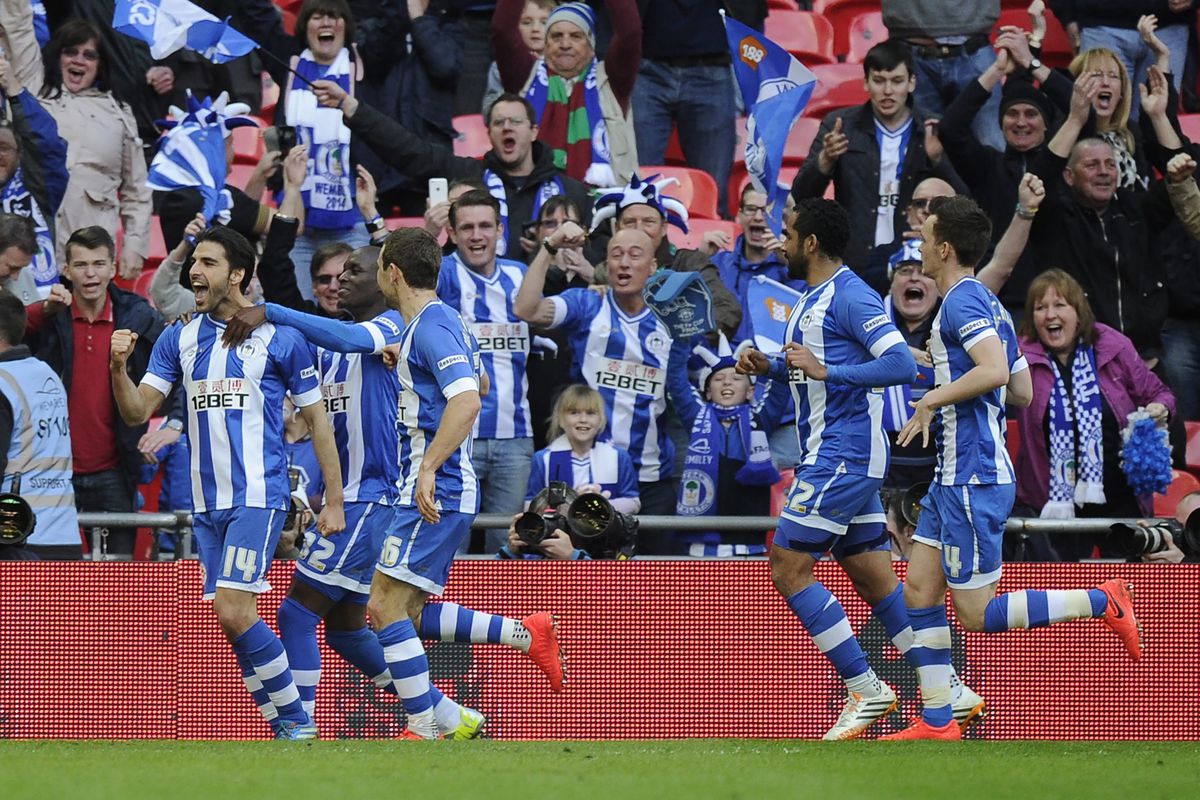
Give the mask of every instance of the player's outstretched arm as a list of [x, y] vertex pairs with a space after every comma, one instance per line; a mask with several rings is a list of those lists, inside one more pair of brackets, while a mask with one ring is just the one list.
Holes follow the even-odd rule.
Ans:
[[123, 329], [115, 331], [112, 335], [110, 350], [110, 377], [115, 400], [123, 421], [130, 426], [141, 425], [150, 419], [158, 409], [165, 398], [164, 393], [144, 383], [139, 386], [134, 384], [126, 369], [127, 360], [132, 353], [138, 338], [137, 333]]
[[318, 402], [299, 408], [301, 415], [308, 425], [316, 457], [325, 481], [325, 493], [324, 504], [317, 522], [318, 532], [324, 536], [339, 532], [345, 528], [343, 501], [343, 482], [335, 439], [323, 402]]
[[909, 384], [916, 380], [917, 366], [913, 355], [903, 339], [899, 339], [874, 359], [862, 364], [831, 364], [827, 366], [827, 382], [874, 388], [886, 386]]
[[930, 391], [917, 402], [913, 403], [914, 413], [898, 436], [898, 442], [902, 447], [913, 441], [919, 432], [922, 436], [923, 445], [928, 445], [930, 425], [935, 411], [939, 408], [964, 402], [1006, 385], [1010, 379], [1007, 357], [1002, 340], [996, 335], [991, 335], [976, 342], [968, 352], [975, 366], [957, 379]]
[[426, 521], [434, 524], [441, 519], [435, 504], [435, 478], [437, 470], [462, 444], [471, 432], [481, 407], [481, 400], [478, 391], [470, 390], [457, 393], [448, 400], [435, 436], [427, 447], [421, 461], [416, 486], [415, 497], [418, 509]]

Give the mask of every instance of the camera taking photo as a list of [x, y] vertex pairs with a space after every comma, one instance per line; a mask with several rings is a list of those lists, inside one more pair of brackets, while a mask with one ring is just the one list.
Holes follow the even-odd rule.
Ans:
[[584, 552], [592, 559], [624, 559], [632, 557], [636, 544], [638, 525], [636, 517], [617, 512], [607, 498], [598, 493], [578, 494], [564, 482], [553, 481], [529, 503], [531, 508], [514, 521], [514, 531], [525, 546], [537, 547], [557, 530], [565, 531], [575, 548]]

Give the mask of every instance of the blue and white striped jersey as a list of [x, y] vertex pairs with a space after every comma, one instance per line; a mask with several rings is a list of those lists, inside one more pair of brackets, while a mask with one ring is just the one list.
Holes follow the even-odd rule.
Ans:
[[[976, 484], [981, 485], [1008, 484], [1014, 482], [1014, 472], [1005, 444], [1006, 433], [1003, 388], [998, 388], [963, 402], [939, 409], [932, 426], [938, 453], [936, 481], [944, 485]], [[933, 324], [930, 342], [937, 386], [946, 385], [963, 376], [976, 365], [968, 353], [974, 346], [991, 337], [999, 337], [1004, 345], [1011, 374], [1027, 367], [1017, 345], [1011, 319], [993, 294], [978, 280], [968, 277], [959, 281], [947, 292]]]
[[561, 435], [549, 444], [547, 448], [537, 451], [534, 456], [525, 500], [527, 504], [552, 481], [563, 481], [573, 488], [589, 484], [598, 484], [612, 499], [633, 498], [638, 497], [637, 475], [628, 452], [605, 442], [596, 442], [588, 454], [581, 457], [574, 454], [570, 443], [565, 435]]
[[[324, 348], [315, 348], [322, 394], [334, 433], [344, 482], [345, 502], [372, 502], [390, 504], [396, 493], [399, 478], [397, 421], [400, 384], [395, 370], [386, 368], [378, 355], [353, 353], [347, 354]], [[369, 333], [376, 345], [375, 354], [385, 346], [399, 342], [405, 324], [398, 311], [390, 310], [373, 319], [356, 325]]]
[[142, 383], [168, 395], [174, 383], [181, 382], [186, 391], [194, 512], [209, 512], [242, 507], [288, 509], [290, 502], [283, 425], [284, 398], [289, 392], [298, 408], [321, 402], [321, 393], [309, 346], [296, 330], [267, 323], [256, 329], [247, 340], [231, 351], [220, 342], [226, 325], [202, 313], [186, 324], [177, 323], [165, 331], [156, 342]]
[[[822, 381], [807, 381], [802, 373], [794, 370], [789, 377], [796, 408], [796, 426], [802, 465], [820, 467], [873, 478], [883, 478], [888, 468], [889, 446], [883, 427], [883, 389]], [[822, 284], [812, 287], [794, 308], [787, 324], [785, 340], [806, 346], [823, 365], [860, 365], [871, 361], [904, 340], [886, 312], [881, 297], [844, 265]]]
[[609, 293], [603, 296], [588, 289], [569, 289], [550, 299], [554, 305], [554, 317], [550, 328], [563, 328], [568, 334], [573, 353], [573, 379], [586, 383], [600, 393], [605, 402], [608, 421], [607, 433], [613, 444], [627, 450], [632, 458], [641, 482], [655, 482], [671, 476], [674, 471], [674, 447], [666, 432], [662, 419], [666, 409], [666, 377], [671, 341], [670, 332], [648, 307], [632, 318], [620, 310]]
[[483, 399], [473, 437], [484, 440], [532, 437], [531, 416], [528, 401], [527, 363], [530, 350], [530, 335], [527, 323], [519, 319], [513, 311], [513, 304], [526, 270], [525, 264], [501, 258], [496, 258], [496, 267], [491, 277], [486, 277], [468, 268], [455, 253], [443, 258], [437, 285], [437, 296], [445, 303], [456, 310], [479, 345], [482, 363], [491, 381], [490, 391]]
[[[448, 401], [462, 392], [479, 390], [479, 349], [473, 343], [465, 324], [450, 306], [436, 300], [428, 303], [409, 323], [400, 340], [401, 350], [397, 371], [401, 387], [399, 410], [400, 477], [398, 505], [415, 506], [416, 481], [424, 452], [438, 430]], [[443, 511], [477, 514], [479, 502], [477, 482], [471, 460], [472, 437], [468, 436], [456, 451], [437, 469], [435, 498]]]

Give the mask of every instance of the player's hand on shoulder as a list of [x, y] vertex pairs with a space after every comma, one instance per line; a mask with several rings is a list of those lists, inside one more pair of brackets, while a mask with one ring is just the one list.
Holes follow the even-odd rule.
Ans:
[[345, 529], [345, 520], [343, 504], [326, 502], [322, 509], [318, 518], [317, 525], [318, 532], [323, 536], [328, 536], [340, 532]]
[[121, 329], [113, 332], [110, 342], [110, 367], [114, 369], [123, 369], [138, 340], [138, 334], [126, 329]]
[[254, 330], [266, 322], [266, 306], [261, 304], [240, 309], [228, 320], [222, 339], [224, 345], [231, 349], [240, 345], [251, 335]]

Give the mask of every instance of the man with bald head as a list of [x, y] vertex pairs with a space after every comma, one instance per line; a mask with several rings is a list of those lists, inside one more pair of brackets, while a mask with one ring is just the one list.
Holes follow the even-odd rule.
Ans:
[[[671, 342], [670, 332], [645, 304], [642, 294], [647, 280], [657, 269], [652, 238], [637, 227], [619, 229], [608, 243], [607, 258], [609, 290], [602, 295], [590, 289], [574, 288], [548, 299], [542, 295], [546, 272], [557, 249], [583, 246], [587, 233], [578, 225], [567, 220], [549, 237], [528, 268], [514, 304], [514, 313], [534, 326], [547, 329], [560, 328], [568, 334], [574, 355], [571, 378], [595, 388], [604, 398], [612, 444], [629, 450], [639, 474], [639, 494], [644, 514], [673, 514], [675, 505], [674, 448], [665, 430], [664, 417], [666, 410], [665, 375]], [[640, 538], [639, 553], [667, 553], [666, 537], [643, 534]]]
[[[1033, 170], [1046, 184], [1046, 198], [1032, 225], [1031, 241], [1038, 265], [1060, 267], [1081, 282], [1098, 321], [1118, 329], [1132, 340], [1139, 353], [1152, 369], [1163, 354], [1161, 333], [1168, 311], [1168, 284], [1164, 261], [1157, 253], [1156, 238], [1175, 216], [1164, 181], [1157, 181], [1146, 191], [1119, 188], [1118, 160], [1111, 145], [1099, 138], [1079, 138], [1091, 108], [1089, 93], [1095, 93], [1096, 78], [1082, 75], [1074, 85], [1070, 114], [1043, 152], [1034, 161]], [[1143, 102], [1143, 112], [1151, 118], [1158, 143], [1169, 152], [1182, 146], [1166, 116], [1166, 85], [1152, 89]], [[1168, 180], [1192, 180], [1191, 176], [1169, 173]]]

